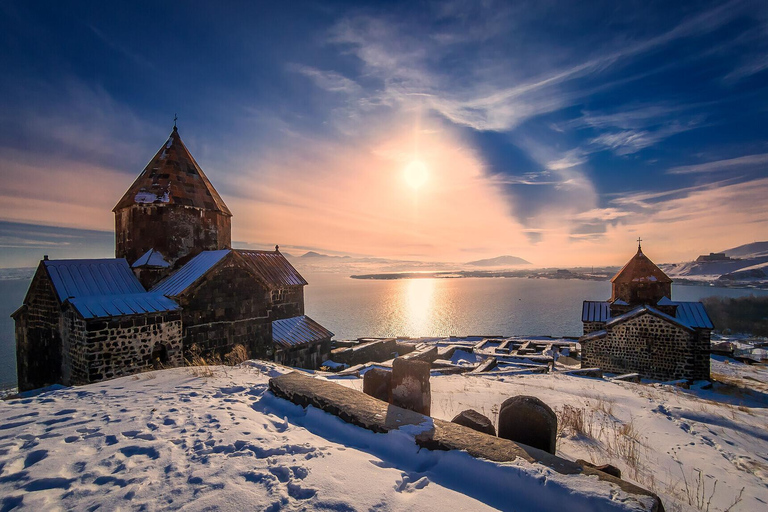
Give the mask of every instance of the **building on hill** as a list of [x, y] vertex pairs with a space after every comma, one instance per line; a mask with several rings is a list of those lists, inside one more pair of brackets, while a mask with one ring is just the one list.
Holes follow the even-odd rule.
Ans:
[[76, 385], [131, 374], [150, 368], [155, 364], [177, 366], [182, 364], [182, 333], [181, 310], [175, 302], [162, 296], [147, 293], [132, 272], [125, 259], [77, 260], [46, 260], [40, 262], [22, 306], [11, 316], [15, 319], [18, 386], [21, 392], [53, 384]]
[[710, 378], [710, 337], [713, 326], [702, 303], [671, 301], [671, 279], [645, 255], [639, 243], [637, 253], [612, 279], [612, 295], [609, 301], [584, 301], [582, 315], [584, 334], [579, 340], [582, 348], [582, 367], [599, 367], [610, 373], [638, 373], [647, 378], [661, 380], [704, 380]]
[[116, 257], [125, 258], [131, 265], [151, 251], [169, 265], [154, 266], [148, 265], [143, 269], [144, 277], [143, 282], [155, 282], [167, 274], [180, 263], [184, 263], [201, 251], [227, 249], [231, 247], [231, 212], [181, 140], [176, 125], [166, 142], [149, 162], [113, 209], [115, 216]]
[[275, 247], [275, 251], [231, 250], [231, 212], [184, 145], [175, 126], [169, 138], [115, 206], [116, 259], [41, 261], [21, 308], [12, 315], [16, 326], [18, 383], [21, 391], [56, 383], [76, 385], [134, 373], [157, 365], [174, 366], [184, 365], [184, 355], [195, 345], [204, 356], [225, 355], [238, 344], [244, 346], [250, 357], [270, 358], [289, 365], [317, 368], [329, 356], [332, 333], [304, 315], [304, 279]]

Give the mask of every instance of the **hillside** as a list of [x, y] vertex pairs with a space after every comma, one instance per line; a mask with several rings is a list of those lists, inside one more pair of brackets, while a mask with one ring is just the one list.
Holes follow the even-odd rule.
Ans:
[[530, 265], [531, 263], [521, 258], [515, 256], [505, 255], [487, 259], [483, 259], [466, 263], [466, 265], [487, 267], [494, 266], [507, 266]]
[[768, 242], [755, 242], [723, 251], [730, 260], [707, 261], [694, 261], [672, 264], [664, 264], [659, 266], [672, 278], [679, 281], [683, 280], [713, 282], [717, 281], [720, 286], [748, 286], [763, 287], [768, 286], [768, 279], [761, 275], [764, 264], [768, 263]]

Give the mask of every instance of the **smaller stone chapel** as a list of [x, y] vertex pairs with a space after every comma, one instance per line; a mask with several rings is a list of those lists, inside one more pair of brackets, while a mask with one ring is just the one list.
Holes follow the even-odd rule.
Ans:
[[583, 335], [580, 339], [582, 367], [598, 367], [607, 372], [620, 374], [637, 373], [646, 378], [658, 380], [708, 380], [710, 376], [710, 335], [714, 327], [702, 303], [673, 301], [671, 295], [672, 280], [644, 254], [639, 239], [637, 253], [612, 279], [612, 295], [608, 301], [584, 301], [582, 313]]
[[130, 374], [160, 366], [180, 366], [191, 352], [222, 358], [240, 344], [251, 357], [270, 359], [293, 367], [318, 368], [330, 355], [332, 333], [304, 314], [304, 288], [308, 283], [276, 247], [274, 251], [238, 250], [231, 247], [231, 212], [184, 144], [175, 125], [169, 137], [115, 206], [115, 259], [49, 260], [47, 256], [40, 262], [22, 306], [11, 315], [15, 319], [18, 385], [20, 392], [53, 384], [78, 385]]

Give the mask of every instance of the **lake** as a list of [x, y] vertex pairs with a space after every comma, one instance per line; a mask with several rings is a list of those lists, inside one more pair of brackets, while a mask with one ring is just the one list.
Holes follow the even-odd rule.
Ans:
[[[478, 335], [531, 335], [580, 336], [582, 327], [580, 319], [583, 300], [606, 300], [610, 295], [610, 281], [560, 280], [517, 278], [485, 278], [374, 280], [351, 279], [345, 274], [301, 271], [310, 284], [305, 289], [306, 313], [336, 334], [336, 339], [352, 339], [360, 337]], [[10, 314], [20, 306], [29, 284], [29, 279], [0, 280], [0, 387], [14, 386], [16, 378], [14, 328]], [[673, 285], [673, 299], [684, 301], [695, 301], [711, 295], [734, 297], [752, 294], [768, 295], [766, 290], [722, 288], [705, 286]]]

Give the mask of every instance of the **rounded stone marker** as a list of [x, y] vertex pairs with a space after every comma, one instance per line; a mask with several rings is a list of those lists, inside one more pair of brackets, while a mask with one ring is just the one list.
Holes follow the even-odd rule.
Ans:
[[500, 406], [498, 428], [498, 436], [555, 454], [556, 448], [557, 418], [552, 409], [539, 399], [531, 396], [520, 395], [506, 400]]
[[452, 419], [451, 422], [470, 428], [474, 430], [494, 436], [496, 435], [495, 429], [490, 419], [475, 410], [470, 409], [461, 412]]

